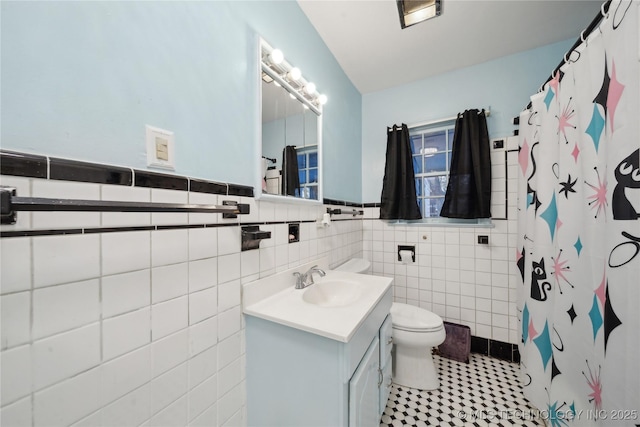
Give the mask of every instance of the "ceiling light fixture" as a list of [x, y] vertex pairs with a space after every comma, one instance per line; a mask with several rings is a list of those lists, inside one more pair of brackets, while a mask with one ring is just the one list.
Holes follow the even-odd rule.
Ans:
[[398, 11], [400, 19], [401, 27], [403, 29], [434, 17], [441, 15], [442, 9], [441, 0], [397, 0]]

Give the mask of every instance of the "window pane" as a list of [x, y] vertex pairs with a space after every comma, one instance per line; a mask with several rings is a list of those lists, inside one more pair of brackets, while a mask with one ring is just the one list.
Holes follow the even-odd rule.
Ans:
[[446, 175], [441, 175], [437, 176], [429, 177], [424, 177], [423, 180], [424, 180], [423, 185], [424, 196], [444, 196], [446, 191], [447, 182], [448, 180]]
[[419, 154], [421, 153], [422, 145], [422, 135], [413, 135], [415, 136], [410, 136], [411, 141], [411, 145], [413, 154]]
[[302, 169], [302, 168], [306, 168], [306, 155], [304, 154], [298, 154], [297, 157], [298, 163], [298, 167]]
[[440, 131], [442, 132], [438, 132], [425, 135], [424, 151], [422, 152], [425, 154], [430, 154], [434, 152], [439, 152], [446, 151], [446, 136], [445, 131]]
[[444, 200], [444, 198], [425, 198], [424, 201], [424, 217], [427, 218], [435, 217], [439, 217], [440, 213]]
[[309, 167], [317, 167], [318, 165], [318, 157], [317, 152], [312, 152], [310, 153], [309, 154]]
[[425, 166], [424, 173], [435, 172], [446, 172], [447, 168], [446, 163], [446, 153], [440, 153], [442, 154], [437, 154], [429, 156], [425, 156]]
[[423, 195], [422, 192], [422, 179], [419, 178], [415, 180], [416, 182], [416, 193], [418, 197], [421, 197]]
[[415, 174], [419, 174], [423, 173], [422, 164], [422, 156], [420, 155], [416, 155], [418, 156], [413, 156], [413, 164], [414, 172]]
[[308, 170], [309, 181], [307, 182], [312, 183], [316, 183], [318, 180], [317, 176], [318, 170], [317, 168], [313, 168]]
[[318, 198], [318, 193], [317, 186], [311, 186], [306, 188], [310, 191], [309, 198], [312, 199], [317, 200]]
[[417, 201], [419, 208], [419, 209], [421, 213], [423, 218], [424, 218], [423, 209], [423, 198], [418, 198]]
[[453, 146], [454, 129], [452, 129], [448, 131], [448, 150], [451, 150], [452, 144]]
[[299, 170], [299, 180], [301, 185], [306, 183], [306, 171], [304, 170]]

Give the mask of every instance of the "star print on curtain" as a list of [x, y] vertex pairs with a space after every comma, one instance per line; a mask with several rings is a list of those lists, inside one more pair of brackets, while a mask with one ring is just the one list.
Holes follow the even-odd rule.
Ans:
[[[545, 86], [542, 92], [531, 97], [531, 108], [521, 113], [518, 189], [518, 249], [515, 257], [518, 279], [518, 315], [521, 335], [520, 352], [525, 395], [538, 409], [548, 411], [550, 425], [636, 425], [640, 419], [612, 419], [612, 411], [640, 411], [640, 227], [640, 54], [638, 21], [640, 14], [640, 1], [612, 1], [600, 25], [571, 56], [572, 62], [564, 65]], [[595, 416], [607, 413], [606, 419]]]

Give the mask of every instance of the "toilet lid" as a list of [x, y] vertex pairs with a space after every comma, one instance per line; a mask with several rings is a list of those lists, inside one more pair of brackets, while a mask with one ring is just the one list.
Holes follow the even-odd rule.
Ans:
[[411, 305], [400, 303], [393, 303], [390, 311], [391, 313], [393, 327], [409, 331], [431, 331], [441, 329], [443, 326], [443, 320], [437, 315], [427, 310]]

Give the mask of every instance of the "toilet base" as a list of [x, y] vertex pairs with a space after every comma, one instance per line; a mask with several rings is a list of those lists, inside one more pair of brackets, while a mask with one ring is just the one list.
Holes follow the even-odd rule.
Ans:
[[394, 345], [392, 381], [396, 384], [411, 388], [422, 390], [434, 390], [439, 388], [439, 378], [434, 363], [430, 347], [407, 347]]

